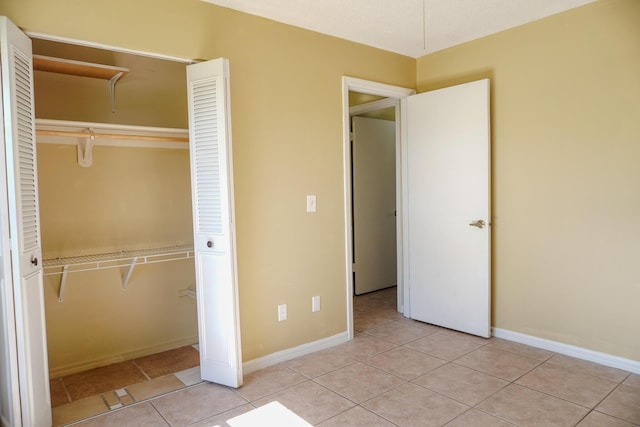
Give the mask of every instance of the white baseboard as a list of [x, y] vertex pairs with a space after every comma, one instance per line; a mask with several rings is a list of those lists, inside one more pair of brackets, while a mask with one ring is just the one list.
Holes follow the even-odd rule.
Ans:
[[303, 344], [299, 346], [277, 352], [255, 359], [243, 363], [243, 374], [249, 374], [258, 370], [317, 351], [327, 349], [337, 345], [348, 341], [348, 332], [345, 331], [336, 335], [315, 341]]
[[635, 373], [640, 375], [640, 361], [620, 357], [584, 348], [562, 343], [516, 332], [498, 328], [492, 328], [492, 335], [496, 337], [555, 352], [561, 354], [593, 362]]
[[154, 345], [125, 351], [108, 355], [101, 355], [97, 358], [89, 360], [83, 360], [78, 362], [52, 367], [49, 370], [49, 377], [53, 379], [96, 368], [101, 367], [158, 353], [184, 346], [191, 345], [198, 342], [198, 335], [195, 336], [169, 341]]

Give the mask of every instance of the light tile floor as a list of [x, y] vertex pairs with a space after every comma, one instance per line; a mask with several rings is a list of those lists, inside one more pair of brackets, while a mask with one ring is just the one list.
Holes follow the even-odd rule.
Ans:
[[227, 426], [226, 420], [273, 401], [278, 401], [313, 425], [330, 426], [562, 426], [599, 427], [640, 425], [640, 376], [623, 371], [496, 338], [484, 339], [405, 319], [395, 311], [395, 288], [359, 297], [354, 302], [356, 337], [350, 342], [289, 361], [245, 376], [245, 384], [237, 390], [209, 383], [202, 383], [82, 422], [79, 426], [185, 426], [198, 427]]

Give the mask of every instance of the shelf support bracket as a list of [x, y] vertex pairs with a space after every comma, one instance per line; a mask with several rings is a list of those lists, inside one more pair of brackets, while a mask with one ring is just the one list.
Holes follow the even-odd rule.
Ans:
[[60, 284], [59, 292], [59, 296], [58, 300], [60, 303], [63, 302], [64, 292], [66, 284], [67, 277], [68, 271], [68, 265], [64, 265], [66, 266], [63, 266], [62, 274]]
[[115, 89], [117, 81], [123, 76], [123, 72], [118, 72], [118, 73], [113, 76], [113, 77], [109, 79], [109, 90], [111, 106], [111, 112], [115, 114]]
[[132, 273], [136, 265], [139, 258], [140, 257], [134, 257], [127, 269], [123, 277], [123, 290], [126, 290]]

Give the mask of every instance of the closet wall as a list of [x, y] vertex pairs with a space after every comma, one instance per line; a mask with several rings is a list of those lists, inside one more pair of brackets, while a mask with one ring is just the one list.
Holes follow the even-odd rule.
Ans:
[[[43, 259], [192, 244], [189, 154], [186, 143], [184, 149], [94, 146], [93, 163], [88, 169], [78, 165], [75, 145], [41, 143], [37, 145], [43, 255]], [[53, 377], [197, 342], [197, 325], [195, 299], [179, 295], [179, 291], [195, 286], [193, 258], [184, 260], [142, 265], [134, 269], [126, 289], [121, 284], [126, 267], [67, 274], [64, 301], [57, 301], [62, 275], [44, 276], [50, 372]], [[108, 83], [103, 80], [44, 72], [35, 72], [36, 118], [163, 127], [187, 128], [185, 64], [93, 49], [72, 47], [34, 40], [34, 52], [38, 54], [126, 67], [132, 70], [116, 86], [115, 113], [111, 112]]]

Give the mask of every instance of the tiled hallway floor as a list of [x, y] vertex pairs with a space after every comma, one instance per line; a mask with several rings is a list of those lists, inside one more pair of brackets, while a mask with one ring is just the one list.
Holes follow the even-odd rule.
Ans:
[[405, 319], [395, 311], [395, 288], [355, 298], [354, 316], [357, 332], [354, 340], [329, 349], [310, 354], [245, 376], [245, 384], [237, 390], [209, 383], [202, 383], [82, 422], [80, 426], [191, 426], [195, 427], [226, 426], [226, 420], [273, 401], [278, 401], [313, 425], [325, 426], [568, 426], [595, 427], [640, 425], [640, 376], [616, 369], [495, 338], [484, 339]]

